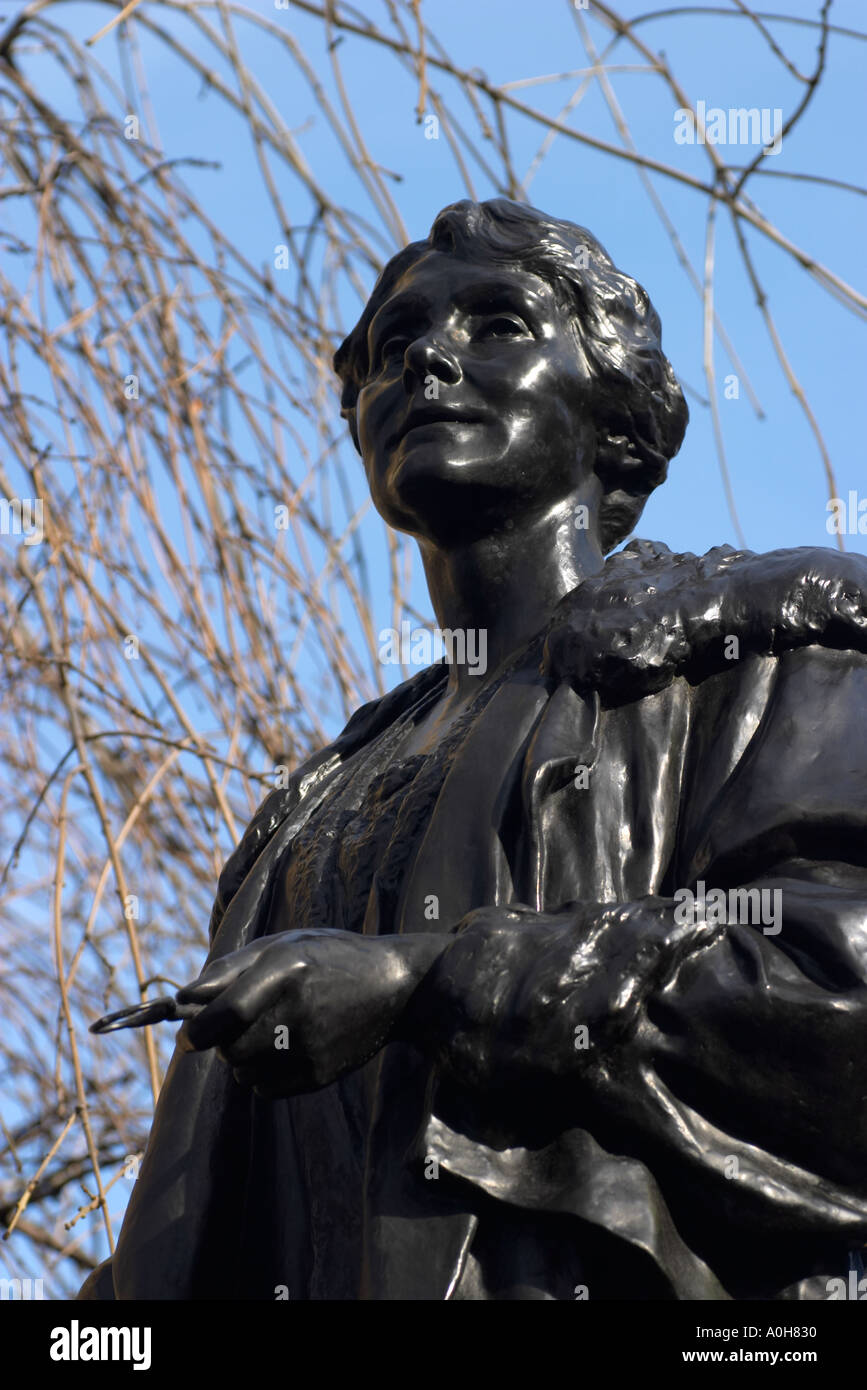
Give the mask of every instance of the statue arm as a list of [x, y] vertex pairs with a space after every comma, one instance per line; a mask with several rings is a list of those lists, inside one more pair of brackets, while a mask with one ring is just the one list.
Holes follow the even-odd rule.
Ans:
[[686, 1161], [716, 1164], [720, 1177], [727, 1177], [726, 1160], [753, 1145], [843, 1187], [852, 1183], [867, 1199], [867, 982], [841, 951], [834, 959], [832, 939], [842, 925], [867, 919], [867, 874], [862, 883], [835, 887], [820, 881], [768, 877], [748, 886], [782, 894], [784, 927], [802, 943], [813, 928], [820, 939], [812, 955], [788, 952], [754, 925], [677, 924], [675, 900], [651, 898], [623, 905], [570, 905], [555, 914], [539, 914], [527, 908], [477, 910], [464, 919], [455, 941], [431, 971], [411, 1007], [415, 1034], [435, 1037], [440, 1073], [461, 1086], [499, 1097], [544, 1086], [560, 1107], [562, 1123], [579, 1123], [588, 1105], [638, 1141], [678, 1149]]
[[777, 920], [716, 920], [712, 910], [684, 923], [682, 901], [658, 896], [627, 903], [571, 903], [545, 914], [520, 905], [470, 913], [410, 1004], [408, 1031], [431, 1039], [442, 1084], [474, 1095], [477, 1112], [507, 1114], [516, 1097], [545, 1093], [562, 1129], [589, 1124], [656, 1169], [663, 1170], [766, 1230], [775, 1210], [780, 1230], [846, 1228], [861, 1242], [867, 1235], [867, 901], [867, 756], [859, 728], [867, 702], [867, 662], [857, 653], [811, 649], [786, 656], [768, 713], [715, 807], [696, 858], [684, 862], [683, 883], [759, 890]]

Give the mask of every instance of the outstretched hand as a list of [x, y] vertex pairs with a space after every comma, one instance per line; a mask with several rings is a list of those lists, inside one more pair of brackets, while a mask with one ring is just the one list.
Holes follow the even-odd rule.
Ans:
[[368, 937], [340, 930], [304, 929], [269, 935], [207, 965], [198, 979], [178, 992], [179, 1004], [201, 1004], [201, 1011], [183, 1025], [178, 1040], [182, 1049], [200, 1051], [216, 1048], [220, 1058], [232, 1067], [236, 1081], [269, 1099], [319, 1089], [368, 1060], [392, 1037], [408, 1001], [424, 974], [450, 939], [428, 935]]

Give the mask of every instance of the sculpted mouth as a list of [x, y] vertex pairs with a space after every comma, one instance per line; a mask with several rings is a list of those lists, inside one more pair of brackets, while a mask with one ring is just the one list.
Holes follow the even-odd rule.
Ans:
[[483, 422], [485, 417], [478, 413], [465, 410], [447, 409], [433, 405], [425, 408], [417, 407], [409, 412], [404, 422], [392, 437], [393, 442], [397, 443], [412, 430], [435, 424], [469, 425]]

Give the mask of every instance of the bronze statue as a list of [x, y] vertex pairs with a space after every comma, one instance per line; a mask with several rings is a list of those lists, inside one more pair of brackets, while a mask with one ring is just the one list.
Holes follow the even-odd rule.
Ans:
[[723, 546], [700, 558], [640, 540], [605, 558], [630, 533], [682, 440], [688, 416], [648, 298], [584, 229], [503, 199], [446, 207], [426, 240], [407, 246], [385, 268], [358, 324], [336, 354], [343, 409], [382, 517], [418, 539], [438, 624], [450, 633], [485, 632], [486, 669], [438, 662], [355, 714], [341, 736], [266, 798], [221, 874], [211, 925], [213, 948], [199, 979], [143, 1016], [185, 1019], [115, 1255], [88, 1280], [81, 1297], [305, 1299], [823, 1299], [867, 1240], [867, 746], [867, 563], [821, 548], [757, 555]]

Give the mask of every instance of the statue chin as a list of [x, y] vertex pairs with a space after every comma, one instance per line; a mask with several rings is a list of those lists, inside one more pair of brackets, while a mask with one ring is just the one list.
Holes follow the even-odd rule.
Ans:
[[396, 489], [401, 489], [407, 480], [418, 478], [428, 478], [446, 483], [480, 482], [502, 471], [502, 459], [499, 452], [482, 451], [469, 436], [461, 437], [452, 432], [447, 439], [433, 433], [441, 427], [433, 426], [428, 428], [412, 430], [397, 446], [389, 470], [389, 477]]
[[422, 446], [413, 449], [390, 470], [387, 499], [377, 500], [377, 508], [389, 524], [410, 534], [444, 544], [469, 530], [476, 534], [484, 534], [494, 529], [515, 511], [516, 500], [506, 495], [502, 486], [492, 486], [484, 476], [486, 469], [478, 459], [462, 460]]

